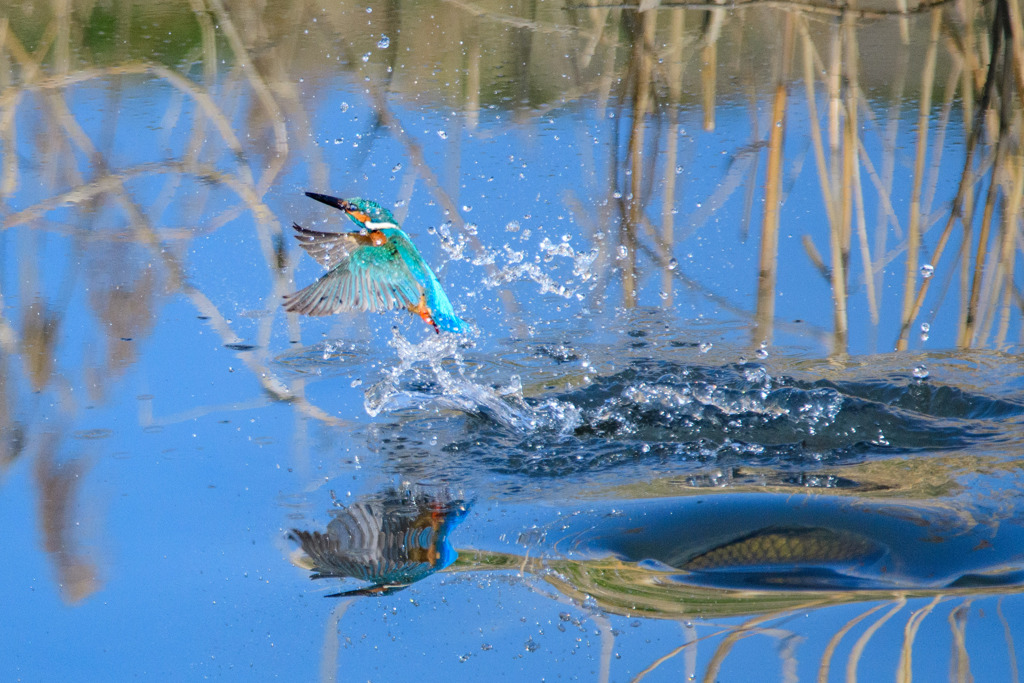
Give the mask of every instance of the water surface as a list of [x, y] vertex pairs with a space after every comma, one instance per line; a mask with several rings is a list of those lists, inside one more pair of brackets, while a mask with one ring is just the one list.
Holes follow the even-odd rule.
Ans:
[[[1021, 292], [1021, 86], [1005, 66], [1019, 60], [1020, 4], [960, 2], [909, 8], [762, 5], [617, 7], [543, 3], [241, 4], [210, 3], [21, 4], [0, 11], [0, 198], [0, 521], [7, 550], [0, 589], [3, 678], [466, 679], [811, 679], [1017, 680], [1024, 576], [1019, 498], [1024, 431]], [[437, 273], [471, 333], [440, 336], [405, 311], [306, 318], [285, 314], [280, 300], [323, 272], [292, 238], [292, 221], [317, 230], [351, 229], [337, 212], [304, 197], [305, 191], [374, 198], [392, 209]]]

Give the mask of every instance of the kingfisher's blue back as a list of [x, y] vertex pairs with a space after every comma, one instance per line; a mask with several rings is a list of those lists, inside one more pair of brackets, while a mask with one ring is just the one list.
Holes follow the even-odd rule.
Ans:
[[464, 333], [469, 328], [459, 317], [432, 270], [408, 236], [401, 229], [390, 211], [371, 200], [356, 198], [348, 200], [307, 192], [308, 196], [343, 211], [362, 229], [358, 232], [328, 233], [309, 230], [296, 225], [297, 237], [304, 249], [330, 270], [310, 286], [286, 297], [286, 310], [312, 315], [325, 315], [354, 310], [388, 310], [401, 306], [418, 315], [438, 332]]

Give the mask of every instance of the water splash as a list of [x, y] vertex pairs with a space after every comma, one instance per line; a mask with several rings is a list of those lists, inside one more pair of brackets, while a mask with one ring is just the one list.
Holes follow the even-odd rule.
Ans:
[[[484, 287], [495, 288], [514, 281], [529, 280], [540, 285], [540, 294], [552, 293], [566, 299], [576, 296], [581, 299], [580, 285], [591, 280], [594, 276], [593, 266], [599, 254], [599, 250], [577, 251], [572, 247], [565, 235], [560, 242], [554, 242], [545, 236], [539, 244], [537, 253], [529, 259], [525, 250], [515, 250], [507, 243], [499, 250], [487, 250], [473, 262], [477, 265], [497, 263], [501, 259], [504, 265], [490, 273], [483, 281]], [[558, 258], [571, 263], [571, 276], [558, 281], [558, 264], [547, 266]]]
[[387, 412], [413, 408], [423, 409], [428, 407], [458, 411], [472, 415], [481, 415], [514, 432], [530, 432], [540, 429], [568, 432], [581, 424], [580, 411], [568, 403], [553, 398], [530, 406], [525, 399], [519, 375], [511, 375], [506, 386], [492, 387], [475, 380], [469, 372], [460, 349], [461, 339], [451, 335], [430, 336], [418, 345], [406, 339], [397, 328], [393, 328], [393, 338], [388, 344], [397, 350], [399, 364], [385, 371], [385, 377], [367, 389], [364, 395], [364, 408], [371, 417]]
[[[746, 482], [742, 466], [764, 466], [772, 471], [765, 476], [799, 486], [836, 487], [848, 485], [826, 476], [802, 478], [807, 469], [912, 453], [961, 448], [978, 437], [979, 425], [970, 418], [975, 411], [1020, 414], [1024, 409], [1018, 404], [994, 403], [984, 397], [951, 395], [948, 388], [903, 376], [899, 383], [861, 384], [856, 382], [808, 381], [771, 373], [758, 362], [705, 366], [642, 358], [613, 374], [587, 373], [569, 346], [551, 345], [537, 351], [555, 364], [546, 371], [574, 380], [576, 387], [524, 398], [518, 387], [500, 398], [500, 411], [481, 408], [467, 410], [482, 419], [449, 422], [446, 452], [457, 453], [497, 473], [546, 477], [585, 473], [593, 478], [612, 468], [628, 479], [623, 468], [649, 478], [652, 471], [725, 478], [708, 483], [717, 487], [738, 477]], [[459, 393], [466, 400], [491, 395], [496, 391], [479, 385]], [[544, 383], [552, 388], [560, 382], [553, 378]]]

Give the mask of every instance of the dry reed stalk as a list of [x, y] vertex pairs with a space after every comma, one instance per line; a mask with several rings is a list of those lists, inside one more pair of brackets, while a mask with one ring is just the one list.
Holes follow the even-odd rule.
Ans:
[[[230, 46], [252, 89], [258, 100], [264, 108], [271, 122], [275, 140], [275, 152], [281, 156], [288, 156], [288, 138], [286, 125], [281, 110], [255, 65], [230, 15], [226, 10], [221, 0], [206, 0], [217, 17], [220, 30]], [[259, 186], [263, 186], [262, 179]]]
[[904, 295], [901, 316], [901, 325], [908, 329], [913, 322], [915, 313], [914, 298], [919, 271], [918, 267], [921, 248], [921, 201], [925, 164], [928, 147], [929, 114], [931, 106], [937, 54], [939, 32], [941, 25], [941, 11], [937, 10], [932, 12], [929, 42], [921, 77], [921, 93], [919, 99], [919, 112], [914, 170], [908, 226], [904, 283]]
[[[989, 120], [996, 129], [995, 155], [976, 249], [966, 315], [958, 342], [961, 346], [971, 346], [979, 339], [979, 330], [986, 330], [985, 321], [989, 312], [994, 315], [995, 298], [999, 295], [997, 281], [1001, 259], [997, 258], [991, 273], [985, 278], [990, 268], [986, 266], [989, 237], [996, 205], [1000, 198], [999, 190], [1005, 174], [1012, 185], [1014, 172], [1019, 172], [1019, 168], [1007, 170], [1005, 159], [1009, 154], [1010, 136], [1015, 129], [1019, 130], [1019, 111], [1013, 108], [1015, 84], [1012, 32], [1008, 1], [1001, 0], [997, 5], [992, 28], [992, 49], [988, 75], [986, 79], [986, 100], [991, 101], [990, 93], [998, 88], [1000, 95], [1000, 105], [997, 119], [990, 115]], [[1019, 206], [1019, 198], [1008, 199], [1003, 194], [1003, 211], [1008, 200], [1015, 206]], [[985, 299], [988, 305], [982, 306], [983, 289], [987, 292]], [[993, 252], [1002, 248], [998, 244], [991, 247]], [[1002, 74], [995, 71], [1001, 63]], [[995, 86], [1000, 75], [1001, 84]], [[1020, 155], [1013, 155], [1014, 160]]]
[[[855, 25], [850, 18], [844, 17], [841, 30], [839, 34], [843, 50], [842, 71], [848, 86], [843, 92], [843, 99], [837, 113], [841, 119], [841, 128], [835, 131], [842, 136], [841, 141], [834, 141], [833, 160], [837, 152], [840, 156], [840, 175], [836, 178], [839, 201], [838, 221], [830, 225], [831, 275], [831, 284], [833, 303], [834, 332], [833, 353], [845, 353], [848, 346], [848, 277], [849, 253], [852, 228], [853, 198], [857, 148], [856, 70], [857, 66]], [[834, 119], [832, 123], [840, 123]]]
[[319, 671], [319, 682], [324, 683], [332, 683], [337, 680], [340, 641], [343, 636], [340, 627], [341, 621], [347, 609], [359, 599], [355, 597], [347, 597], [340, 600], [326, 617], [322, 644]]
[[1007, 171], [1012, 179], [1012, 186], [1007, 196], [1002, 215], [1002, 248], [998, 261], [1003, 271], [1002, 276], [1003, 303], [998, 330], [994, 342], [997, 348], [1003, 347], [1006, 342], [1014, 299], [1014, 279], [1016, 255], [1015, 242], [1020, 236], [1019, 232], [1022, 216], [1022, 207], [1024, 192], [1024, 156], [1017, 154], [1008, 165]]
[[[140, 172], [169, 171], [193, 174], [222, 182], [233, 187], [247, 204], [262, 226], [273, 220], [273, 216], [256, 195], [247, 169], [241, 162], [244, 156], [240, 144], [233, 134], [226, 118], [206, 92], [186, 78], [157, 64], [131, 64], [103, 69], [87, 69], [73, 73], [59, 73], [35, 82], [35, 77], [40, 71], [37, 61], [46, 57], [46, 50], [38, 50], [31, 54], [17, 48], [11, 49], [11, 42], [5, 40], [5, 54], [13, 54], [22, 64], [22, 76], [28, 74], [33, 80], [23, 79], [23, 85], [17, 91], [5, 90], [3, 99], [11, 108], [19, 102], [23, 93], [40, 90], [57, 127], [63, 128], [69, 141], [86, 155], [101, 174], [97, 180], [87, 183], [79, 179], [71, 191], [51, 200], [6, 218], [5, 227], [21, 221], [30, 220], [48, 205], [54, 206], [68, 202], [94, 202], [104, 194], [111, 194], [122, 204], [139, 243], [150, 246], [165, 265], [172, 288], [180, 289], [206, 317], [226, 342], [238, 340], [228, 323], [204, 294], [190, 286], [181, 286], [183, 269], [171, 252], [160, 248], [160, 238], [147, 221], [147, 214], [137, 207], [125, 189], [124, 182], [134, 171], [115, 173], [108, 172], [104, 155], [99, 152], [68, 110], [60, 91], [69, 86], [92, 78], [149, 72], [166, 80], [197, 103], [196, 120], [200, 124], [208, 118], [217, 125], [239, 162], [239, 178], [210, 169], [204, 169], [196, 162], [200, 145], [192, 143], [185, 162], [142, 165]], [[290, 392], [287, 386], [273, 378], [265, 365], [257, 362], [253, 354], [246, 352], [238, 356], [250, 366], [269, 394], [285, 400], [294, 400], [302, 412], [332, 423], [337, 421]], [[70, 34], [59, 26], [52, 31], [55, 50], [60, 51], [59, 39], [68, 38]], [[171, 106], [163, 121], [173, 126], [179, 109], [173, 97]], [[77, 174], [77, 163], [63, 165], [65, 174]], [[63, 167], [57, 158], [41, 165], [55, 168]], [[212, 38], [203, 42], [207, 49], [216, 44]], [[53, 140], [58, 147], [64, 144], [62, 140]], [[206, 73], [216, 73], [213, 65]], [[58, 55], [56, 60], [59, 64], [63, 58]], [[216, 63], [207, 56], [207, 63]], [[267, 173], [264, 178], [277, 174]]]
[[[704, 683], [713, 683], [717, 680], [722, 664], [738, 641], [755, 634], [762, 634], [768, 631], [775, 631], [775, 629], [764, 629], [758, 628], [761, 624], [789, 613], [801, 611], [806, 607], [799, 607], [755, 616], [745, 621], [737, 628], [728, 633], [718, 645], [705, 670], [703, 678]], [[806, 606], [811, 607], [817, 603], [811, 602]]]
[[[18, 184], [18, 172], [17, 155], [13, 152], [16, 148], [17, 134], [15, 125], [16, 103], [12, 103], [0, 109], [0, 139], [3, 151], [2, 168], [0, 175], [0, 201], [10, 196], [16, 191]], [[6, 50], [10, 31], [9, 21], [7, 17], [1, 17], [0, 22], [0, 89], [6, 90], [10, 88], [14, 81], [14, 76], [12, 66]]]
[[967, 598], [963, 604], [950, 611], [947, 620], [952, 634], [950, 672], [949, 681], [955, 680], [962, 683], [966, 683], [974, 680], [970, 672], [970, 659], [966, 644], [966, 634], [967, 618], [972, 600]]
[[942, 596], [937, 595], [925, 606], [912, 612], [904, 628], [899, 661], [896, 678], [899, 683], [911, 683], [913, 679], [912, 656], [914, 642], [920, 626], [923, 621], [942, 600]]
[[[945, 143], [954, 105], [957, 99], [958, 85], [961, 80], [961, 73], [964, 63], [963, 59], [954, 58], [954, 62], [948, 74], [944, 90], [945, 94], [941, 112], [937, 119], [934, 140], [932, 146], [933, 151], [929, 173], [925, 191], [922, 200], [922, 215], [927, 216], [931, 213], [935, 195], [938, 188], [939, 177], [945, 150]], [[930, 226], [928, 221], [922, 221], [926, 233]]]
[[[718, 9], [713, 9], [714, 5], [705, 5], [707, 21], [703, 31], [702, 40], [703, 46], [701, 52], [701, 100], [703, 115], [703, 127], [705, 131], [712, 131], [715, 127], [715, 109], [717, 98], [717, 71], [718, 43], [726, 16], [725, 11]], [[724, 0], [713, 0], [715, 5], [724, 5]]]
[[[982, 288], [982, 278], [986, 268], [986, 254], [992, 222], [999, 196], [996, 176], [999, 169], [999, 157], [998, 152], [996, 162], [991, 172], [991, 178], [983, 208], [981, 223], [975, 249], [967, 300], [966, 314], [958, 334], [957, 345], [962, 348], [967, 348], [973, 344], [978, 323], [979, 313], [978, 307]], [[970, 245], [965, 239], [965, 244]]]
[[874, 262], [872, 275], [879, 301], [879, 307], [883, 307], [884, 293], [883, 284], [886, 270], [883, 258], [886, 253], [890, 223], [897, 239], [902, 239], [903, 231], [899, 218], [893, 206], [892, 195], [896, 167], [897, 143], [901, 119], [901, 106], [905, 91], [909, 58], [909, 50], [904, 43], [899, 50], [898, 59], [895, 63], [891, 94], [888, 110], [888, 119], [881, 137], [883, 158], [880, 172], [876, 173], [862, 140], [858, 139], [861, 163], [867, 170], [878, 196], [878, 206], [874, 236]]
[[766, 171], [764, 213], [760, 246], [756, 311], [752, 343], [771, 342], [773, 332], [776, 284], [777, 280], [779, 219], [781, 204], [783, 147], [788, 96], [788, 84], [794, 44], [795, 19], [791, 13], [786, 16], [772, 110], [771, 125], [769, 136], [768, 161]]
[[713, 683], [718, 680], [718, 675], [723, 663], [738, 641], [756, 631], [758, 626], [771, 619], [779, 617], [779, 613], [771, 613], [753, 617], [743, 622], [740, 627], [731, 631], [720, 641], [706, 667], [703, 678], [704, 683]]
[[[685, 27], [685, 14], [683, 10], [674, 10], [670, 17], [670, 51], [668, 73], [670, 112], [663, 178], [664, 182], [661, 223], [661, 242], [662, 250], [671, 256], [674, 250], [674, 228], [676, 185], [678, 176], [675, 170], [677, 164], [680, 126], [679, 119], [679, 110], [682, 105], [682, 81], [684, 70], [683, 52]], [[671, 308], [674, 300], [672, 272], [667, 263], [662, 269], [662, 290], [664, 294], [663, 304], [664, 308]]]
[[1006, 642], [1012, 683], [1019, 683], [1019, 673], [1012, 630], [1003, 612], [1002, 605], [1004, 596], [1000, 596], [997, 601], [996, 606], [997, 615], [1003, 628], [1004, 638]]
[[831, 273], [829, 268], [825, 263], [820, 253], [814, 243], [810, 235], [804, 234], [801, 239], [802, 245], [811, 263], [823, 278], [826, 283], [831, 282]]
[[594, 7], [589, 9], [587, 13], [590, 18], [590, 23], [594, 29], [587, 35], [587, 40], [584, 46], [578, 53], [578, 68], [583, 69], [588, 67], [596, 53], [597, 48], [603, 39], [605, 28], [607, 24], [607, 19], [612, 10], [605, 8], [600, 8]]
[[[807, 14], [838, 18], [849, 16], [855, 19], [881, 19], [904, 16], [914, 16], [948, 4], [954, 4], [958, 0], [930, 0], [904, 10], [899, 7], [892, 9], [879, 8], [868, 10], [852, 8], [848, 5], [837, 6], [832, 3], [826, 4], [812, 1], [792, 0], [729, 0], [728, 7], [733, 10], [754, 6], [761, 8], [777, 9], [793, 13], [799, 12]], [[659, 2], [662, 9], [682, 9], [700, 11], [707, 11], [708, 3], [683, 1]], [[636, 9], [637, 5], [608, 2], [606, 3], [589, 3], [577, 5], [570, 5], [570, 7]]]
[[[574, 26], [547, 23], [510, 14], [491, 11], [482, 7], [477, 3], [460, 0], [443, 0], [447, 3], [473, 16], [504, 24], [510, 27], [521, 29], [527, 29], [535, 33], [569, 36], [579, 35], [580, 29]], [[594, 9], [597, 7], [590, 5], [581, 5], [569, 9]], [[624, 5], [616, 9], [636, 10], [636, 5]]]
[[626, 205], [626, 215], [621, 227], [620, 243], [628, 250], [622, 268], [623, 304], [626, 308], [634, 308], [637, 303], [637, 232], [643, 212], [643, 165], [645, 129], [651, 101], [651, 85], [654, 58], [652, 52], [657, 13], [653, 11], [638, 12], [639, 26], [633, 44], [631, 63], [634, 77], [631, 126], [627, 154], [630, 171], [630, 187]]
[[1016, 93], [1020, 106], [1024, 109], [1024, 20], [1022, 18], [1020, 2], [1005, 2], [1007, 13], [1007, 30], [1010, 46], [1008, 59], [1012, 61], [1012, 69]]
[[[895, 165], [895, 146], [886, 150], [887, 159], [881, 175], [876, 169], [861, 138], [857, 135], [856, 142], [860, 164], [866, 172], [878, 195], [879, 212], [878, 223], [880, 229], [885, 228], [891, 223], [894, 232], [898, 235], [902, 235], [902, 228], [892, 200], [891, 192]], [[876, 235], [874, 254], [885, 253], [885, 241], [884, 236], [880, 241]]]
[[901, 44], [905, 46], [909, 44], [909, 28], [907, 0], [897, 0], [897, 5], [900, 15], [898, 18]]
[[850, 630], [864, 619], [873, 614], [884, 607], [886, 603], [880, 603], [846, 622], [832, 637], [829, 641], [823, 653], [819, 666], [817, 679], [818, 683], [828, 683], [832, 657], [842, 639]]
[[846, 668], [846, 679], [848, 683], [857, 683], [857, 667], [867, 644], [873, 636], [882, 626], [905, 606], [906, 598], [901, 595], [894, 600], [892, 608], [869, 626], [855, 643], [848, 658]]
[[703, 119], [702, 125], [704, 130], [709, 132], [715, 130], [715, 114], [717, 79], [717, 41], [707, 41], [702, 49], [701, 54], [701, 88]]
[[632, 679], [632, 683], [638, 683], [649, 674], [656, 670], [660, 665], [668, 661], [683, 652], [690, 651], [694, 648], [701, 642], [732, 632], [736, 629], [721, 629], [721, 630], [696, 638], [689, 640], [653, 661], [652, 663], [642, 670]]
[[[866, 224], [865, 209], [859, 164], [853, 163], [853, 169], [854, 195], [856, 206], [858, 245], [859, 244], [864, 273], [865, 293], [869, 307], [869, 313], [873, 326], [877, 326], [879, 322], [879, 305], [874, 277], [875, 267], [869, 245]], [[853, 141], [853, 145], [859, 147], [859, 137]]]
[[806, 18], [798, 16], [798, 25], [802, 37], [803, 72], [805, 88], [805, 96], [809, 112], [810, 132], [818, 170], [818, 176], [827, 218], [830, 226], [835, 223], [835, 208], [832, 196], [832, 187], [828, 177], [823, 138], [816, 102], [814, 76], [816, 51], [807, 26]]
[[828, 180], [831, 190], [831, 196], [833, 203], [833, 221], [830, 226], [830, 234], [835, 232], [839, 223], [842, 219], [840, 164], [842, 158], [840, 149], [842, 120], [841, 82], [842, 70], [842, 35], [838, 22], [831, 22], [829, 36], [830, 59], [825, 74], [825, 80], [827, 99]]
[[482, 55], [480, 43], [474, 32], [466, 56], [466, 70], [467, 74], [464, 93], [464, 108], [467, 128], [472, 131], [479, 126], [481, 78], [481, 59]]

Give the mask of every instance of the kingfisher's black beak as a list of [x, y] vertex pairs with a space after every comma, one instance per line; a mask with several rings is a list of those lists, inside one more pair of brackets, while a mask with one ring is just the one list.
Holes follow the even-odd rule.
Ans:
[[332, 207], [348, 212], [354, 208], [346, 200], [326, 195], [310, 192], [305, 192], [306, 196]]

